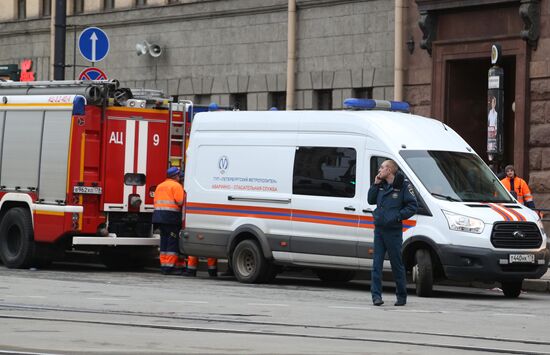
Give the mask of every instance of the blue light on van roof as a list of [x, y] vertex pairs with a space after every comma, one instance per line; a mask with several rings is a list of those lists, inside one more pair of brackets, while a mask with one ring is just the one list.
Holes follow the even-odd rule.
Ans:
[[217, 111], [219, 108], [220, 107], [216, 104], [218, 103], [213, 102], [208, 105], [208, 110], [211, 111]]
[[344, 106], [351, 109], [358, 110], [387, 110], [394, 111], [409, 112], [410, 108], [409, 104], [407, 102], [401, 101], [377, 100], [371, 99], [347, 98], [349, 99], [344, 100]]

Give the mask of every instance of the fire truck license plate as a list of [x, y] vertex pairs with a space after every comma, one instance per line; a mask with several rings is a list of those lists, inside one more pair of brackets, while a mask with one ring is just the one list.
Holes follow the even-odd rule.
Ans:
[[73, 189], [73, 193], [78, 194], [102, 194], [102, 188], [100, 187], [79, 186], [74, 186]]
[[509, 257], [509, 262], [512, 263], [535, 263], [535, 255], [533, 254], [510, 254]]

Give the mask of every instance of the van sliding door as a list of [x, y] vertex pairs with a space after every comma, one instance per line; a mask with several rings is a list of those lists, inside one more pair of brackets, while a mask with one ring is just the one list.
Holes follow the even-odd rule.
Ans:
[[[357, 165], [357, 155], [364, 147], [363, 139], [359, 137], [341, 136], [331, 136], [328, 141], [326, 135], [305, 134], [298, 137], [299, 145], [296, 150], [293, 178], [292, 213], [292, 235], [290, 243], [293, 263], [314, 266], [339, 266], [356, 268], [358, 264], [356, 252], [358, 239], [358, 225], [361, 199], [356, 188], [356, 170], [362, 168], [361, 164]], [[329, 142], [326, 146], [320, 146], [318, 142]]]

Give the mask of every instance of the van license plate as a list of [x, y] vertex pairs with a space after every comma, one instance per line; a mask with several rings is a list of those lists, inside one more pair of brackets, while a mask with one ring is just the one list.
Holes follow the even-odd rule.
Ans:
[[98, 195], [102, 194], [102, 189], [101, 187], [79, 186], [74, 186], [73, 189], [73, 193], [76, 194], [98, 194]]
[[509, 257], [509, 261], [511, 264], [514, 263], [527, 263], [534, 264], [535, 262], [535, 255], [533, 254], [510, 254]]

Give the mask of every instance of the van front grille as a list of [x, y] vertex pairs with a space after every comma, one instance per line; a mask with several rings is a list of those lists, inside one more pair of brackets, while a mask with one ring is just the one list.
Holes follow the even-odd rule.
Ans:
[[491, 236], [491, 243], [495, 248], [518, 249], [530, 249], [539, 248], [542, 243], [542, 237], [536, 224], [531, 222], [498, 222], [494, 224]]

